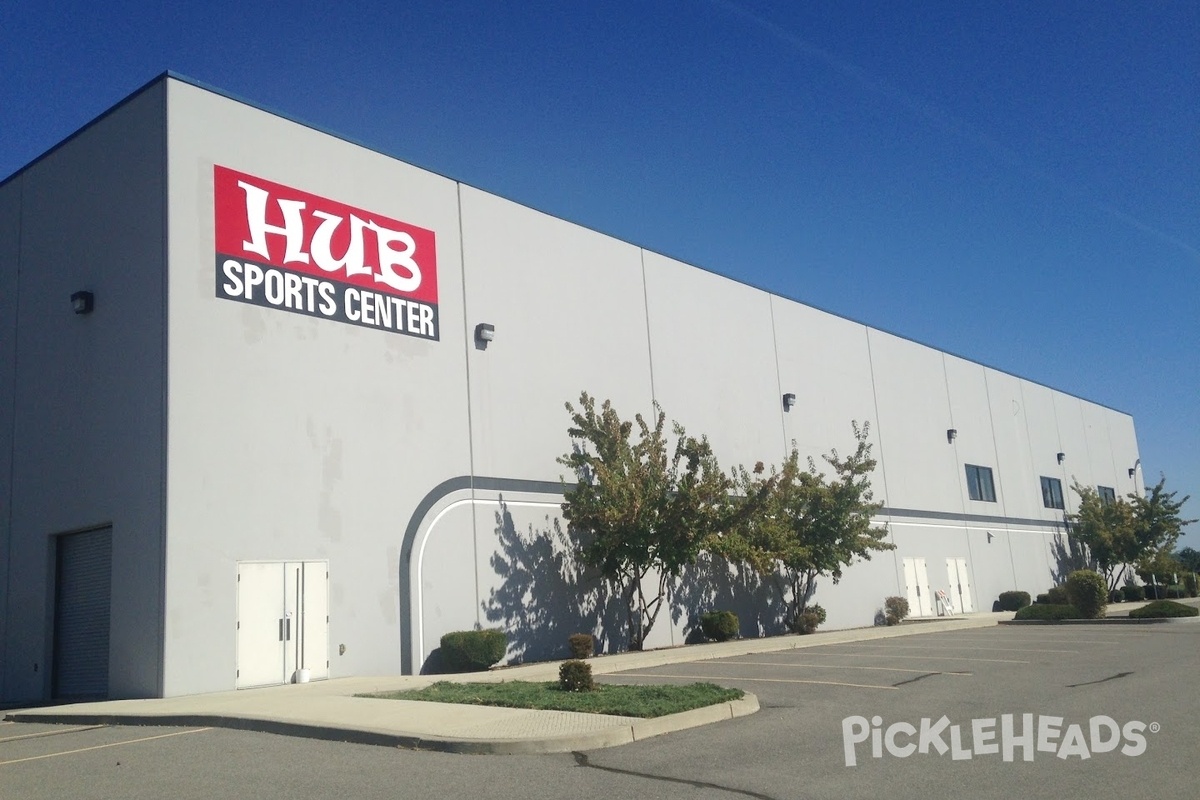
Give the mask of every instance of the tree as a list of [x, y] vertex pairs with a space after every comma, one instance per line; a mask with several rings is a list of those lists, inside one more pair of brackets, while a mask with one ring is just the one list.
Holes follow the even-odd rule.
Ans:
[[1176, 557], [1187, 570], [1194, 573], [1200, 572], [1200, 551], [1190, 547], [1186, 547], [1175, 553]]
[[1079, 497], [1078, 512], [1067, 516], [1070, 537], [1085, 545], [1091, 557], [1105, 578], [1110, 591], [1116, 589], [1121, 583], [1126, 571], [1126, 565], [1136, 562], [1140, 555], [1141, 547], [1137, 539], [1133, 507], [1121, 497], [1111, 502], [1104, 501], [1094, 487], [1081, 485], [1076, 480], [1071, 488]]
[[719, 548], [728, 558], [746, 560], [760, 575], [773, 577], [785, 605], [788, 624], [794, 627], [814, 594], [819, 576], [827, 576], [837, 584], [844, 568], [858, 559], [869, 560], [873, 552], [892, 550], [894, 545], [886, 541], [887, 529], [871, 524], [883, 503], [873, 502], [869, 477], [876, 465], [868, 438], [870, 424], [853, 425], [857, 445], [853, 454], [842, 459], [835, 450], [823, 457], [834, 473], [829, 477], [818, 471], [814, 459], [808, 459], [808, 470], [801, 469], [798, 452], [794, 448], [779, 472], [766, 476], [738, 471], [737, 483], [743, 497], [763, 497], [761, 512], [742, 515], [733, 534], [720, 540]]
[[665, 430], [665, 414], [656, 402], [653, 426], [639, 414], [632, 423], [621, 419], [608, 400], [597, 410], [595, 400], [585, 392], [580, 395], [578, 410], [568, 402], [566, 408], [571, 417], [572, 450], [557, 460], [574, 472], [578, 484], [564, 489], [563, 513], [577, 537], [579, 558], [616, 585], [626, 601], [631, 650], [642, 649], [664, 603], [668, 585], [684, 567], [695, 563], [697, 554], [740, 515], [749, 512], [747, 504], [734, 504], [730, 498], [731, 480], [721, 472], [707, 439], [688, 436], [681, 424], [673, 424], [674, 447], [670, 447]]
[[1130, 565], [1142, 565], [1153, 571], [1153, 565], [1161, 565], [1165, 555], [1172, 551], [1185, 525], [1196, 521], [1181, 519], [1180, 512], [1189, 495], [1175, 501], [1176, 493], [1165, 491], [1165, 478], [1161, 478], [1143, 497], [1131, 492], [1126, 499], [1105, 502], [1094, 488], [1074, 482], [1073, 489], [1080, 498], [1079, 511], [1067, 516], [1071, 535], [1085, 544], [1105, 575], [1110, 590], [1117, 589]]

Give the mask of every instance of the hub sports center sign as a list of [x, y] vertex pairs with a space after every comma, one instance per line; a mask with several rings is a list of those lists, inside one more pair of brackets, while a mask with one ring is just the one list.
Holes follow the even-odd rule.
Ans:
[[220, 298], [433, 340], [439, 340], [435, 235], [431, 231], [216, 165], [214, 169], [216, 270], [216, 295]]

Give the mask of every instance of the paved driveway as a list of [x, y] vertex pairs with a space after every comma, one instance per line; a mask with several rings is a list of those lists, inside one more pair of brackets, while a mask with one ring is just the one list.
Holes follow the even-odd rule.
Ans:
[[[315, 741], [239, 731], [199, 728], [86, 728], [82, 726], [0, 725], [0, 798], [404, 798], [559, 798], [568, 796], [616, 798], [961, 798], [1189, 797], [1200, 780], [1200, 729], [1196, 725], [1200, 624], [1153, 626], [1011, 627], [945, 633], [658, 667], [606, 676], [602, 680], [654, 682], [708, 680], [743, 687], [758, 694], [763, 708], [757, 715], [605, 750], [546, 756], [464, 756]], [[999, 753], [975, 753], [973, 721], [999, 721], [1006, 713], [1039, 721], [1062, 716], [1049, 751], [1034, 750], [1031, 763], [1017, 744], [1012, 762]], [[1112, 752], [1061, 753], [1071, 725], [1078, 725], [1087, 746], [1092, 717], [1109, 717], [1121, 728], [1133, 722], [1146, 723], [1144, 753], [1124, 756], [1125, 735]], [[945, 715], [945, 727], [929, 735], [928, 753], [890, 754], [886, 734], [897, 723], [913, 725], [917, 733], [894, 732], [891, 745], [919, 744], [922, 719], [933, 729]], [[847, 767], [846, 719], [865, 721], [850, 730], [855, 764]], [[959, 760], [954, 759], [952, 725], [959, 726]], [[873, 731], [879, 730], [879, 758], [873, 755]], [[999, 747], [1001, 722], [990, 728]], [[1100, 724], [1101, 747], [1110, 738]]]

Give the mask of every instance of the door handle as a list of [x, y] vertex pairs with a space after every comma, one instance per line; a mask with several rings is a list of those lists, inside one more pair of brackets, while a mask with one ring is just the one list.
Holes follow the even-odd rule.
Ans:
[[279, 625], [279, 641], [284, 641], [284, 619], [280, 618], [278, 621]]
[[287, 617], [286, 622], [286, 640], [291, 641], [291, 619]]

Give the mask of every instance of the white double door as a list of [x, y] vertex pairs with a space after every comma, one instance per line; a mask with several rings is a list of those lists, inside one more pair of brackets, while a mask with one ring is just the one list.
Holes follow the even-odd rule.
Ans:
[[329, 673], [328, 600], [328, 563], [323, 561], [295, 561], [291, 562], [242, 562], [238, 563], [236, 687], [241, 688], [287, 683], [297, 679], [300, 670], [307, 670], [308, 679], [327, 678]]
[[950, 589], [949, 594], [957, 612], [962, 613], [968, 613], [974, 610], [971, 592], [971, 586], [967, 566], [967, 560], [963, 558], [946, 558], [948, 579], [950, 583]]
[[903, 565], [907, 597], [910, 615], [916, 617], [926, 617], [933, 615], [933, 602], [930, 590], [925, 558], [903, 558]]

